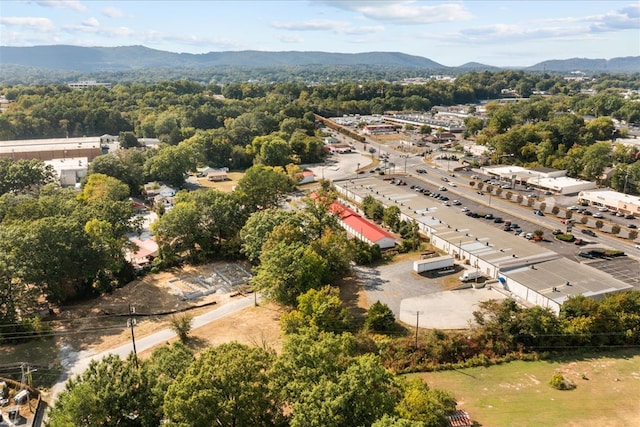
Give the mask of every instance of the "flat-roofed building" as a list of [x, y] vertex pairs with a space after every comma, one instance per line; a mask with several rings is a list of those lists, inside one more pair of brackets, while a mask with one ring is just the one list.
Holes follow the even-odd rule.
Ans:
[[637, 217], [640, 217], [640, 197], [626, 194], [610, 190], [595, 190], [593, 191], [583, 191], [578, 194], [578, 201], [581, 203], [587, 203], [594, 206], [605, 207], [612, 211], [619, 211], [628, 214], [632, 214]]
[[401, 209], [401, 220], [415, 221], [421, 233], [430, 238], [430, 243], [443, 253], [453, 256], [459, 264], [481, 273], [486, 278], [495, 279], [500, 288], [525, 304], [535, 304], [549, 308], [557, 313], [565, 299], [576, 294], [598, 299], [607, 294], [632, 289], [631, 285], [623, 282], [604, 272], [561, 256], [545, 245], [517, 236], [513, 233], [500, 231], [494, 224], [480, 219], [472, 219], [455, 207], [443, 205], [440, 201], [374, 177], [363, 177], [352, 181], [334, 182], [337, 191], [348, 199], [360, 203], [366, 196], [372, 196], [386, 207], [397, 206]]
[[81, 158], [71, 158], [47, 160], [44, 163], [53, 167], [57, 175], [61, 186], [74, 186], [80, 183], [81, 179], [87, 174], [88, 166], [88, 158], [83, 157]]
[[581, 264], [580, 268], [576, 268], [576, 263], [564, 258], [560, 258], [536, 263], [507, 265], [501, 268], [498, 279], [504, 289], [512, 293], [516, 298], [528, 304], [541, 306], [550, 309], [558, 314], [563, 303], [570, 297], [580, 295], [590, 298], [600, 299], [609, 294], [633, 289], [633, 286], [614, 278], [607, 274], [585, 264]]
[[118, 144], [112, 141], [109, 135], [92, 137], [66, 138], [20, 140], [0, 141], [0, 158], [11, 158], [15, 160], [24, 159], [52, 160], [56, 159], [85, 157], [90, 161], [114, 148]]

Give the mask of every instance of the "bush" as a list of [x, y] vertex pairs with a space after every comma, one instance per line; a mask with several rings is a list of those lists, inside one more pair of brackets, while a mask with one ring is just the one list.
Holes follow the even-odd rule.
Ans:
[[573, 382], [569, 380], [564, 378], [562, 374], [557, 373], [552, 376], [550, 381], [550, 385], [554, 388], [558, 390], [572, 390], [576, 388], [576, 386]]
[[614, 225], [613, 227], [612, 225], [612, 231], [611, 229], [612, 234], [616, 234], [616, 235], [620, 233], [621, 229], [622, 228], [618, 225]]
[[559, 240], [567, 242], [571, 242], [575, 240], [575, 238], [572, 233], [566, 234], [562, 233], [564, 234], [559, 234], [555, 236], [557, 240]]
[[394, 315], [390, 308], [385, 304], [377, 301], [368, 309], [365, 321], [365, 329], [378, 332], [389, 332], [395, 330], [395, 322], [396, 320]]
[[171, 325], [171, 329], [178, 335], [179, 340], [183, 343], [187, 341], [190, 332], [192, 327], [192, 323], [193, 317], [189, 314], [184, 314], [180, 316], [173, 316], [170, 321]]
[[557, 215], [560, 211], [559, 207], [558, 206], [554, 206], [552, 209], [552, 214]]
[[580, 220], [581, 223], [583, 224], [587, 224], [589, 220], [589, 217], [587, 216], [582, 216]]

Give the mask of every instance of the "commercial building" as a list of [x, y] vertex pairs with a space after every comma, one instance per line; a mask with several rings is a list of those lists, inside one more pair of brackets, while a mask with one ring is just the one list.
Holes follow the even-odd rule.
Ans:
[[618, 211], [627, 214], [632, 214], [637, 217], [640, 217], [640, 197], [617, 192], [612, 190], [597, 190], [593, 191], [581, 191], [578, 195], [578, 203], [587, 204], [600, 207], [604, 207], [612, 211]]
[[118, 138], [111, 135], [106, 134], [101, 136], [91, 137], [67, 138], [41, 139], [19, 140], [0, 141], [0, 158], [11, 158], [15, 160], [24, 159], [36, 159], [44, 161], [47, 160], [71, 158], [81, 158], [85, 157], [91, 162], [95, 157], [119, 149]]
[[51, 166], [55, 171], [58, 177], [61, 186], [74, 186], [80, 183], [83, 177], [86, 176], [88, 168], [88, 157], [82, 157], [80, 158], [54, 159], [44, 161], [45, 165]]
[[550, 191], [554, 193], [563, 195], [578, 194], [579, 192], [596, 188], [596, 183], [565, 176], [567, 171], [548, 168], [537, 168], [529, 169], [518, 166], [503, 166], [487, 166], [480, 168], [484, 173], [512, 185], [520, 184], [545, 191]]
[[545, 245], [497, 230], [494, 224], [481, 220], [471, 219], [458, 209], [444, 205], [435, 199], [373, 177], [363, 177], [351, 181], [335, 182], [336, 190], [347, 199], [360, 203], [367, 196], [372, 196], [386, 207], [394, 205], [400, 207], [402, 220], [415, 221], [421, 233], [429, 238], [431, 244], [441, 252], [454, 257], [459, 264], [480, 273], [516, 299], [527, 305], [540, 305], [558, 313], [563, 302], [571, 296], [582, 295], [593, 298], [599, 298], [607, 294], [631, 289], [632, 286], [608, 274], [580, 263], [563, 258]]

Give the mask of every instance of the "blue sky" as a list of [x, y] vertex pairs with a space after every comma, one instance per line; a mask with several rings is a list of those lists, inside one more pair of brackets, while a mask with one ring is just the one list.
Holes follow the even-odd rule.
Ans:
[[203, 1], [1, 0], [0, 5], [0, 46], [25, 46], [59, 44], [90, 46], [118, 46], [141, 45], [156, 49], [177, 52], [200, 53], [235, 50], [356, 52], [390, 51], [422, 56], [448, 66], [456, 66], [473, 61], [496, 66], [529, 66], [547, 59], [588, 58], [609, 58], [623, 56], [640, 56], [640, 1], [461, 1], [373, 0]]

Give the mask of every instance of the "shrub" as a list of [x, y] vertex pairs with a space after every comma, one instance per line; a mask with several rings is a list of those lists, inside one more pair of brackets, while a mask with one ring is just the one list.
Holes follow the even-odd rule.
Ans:
[[511, 191], [507, 191], [505, 195], [505, 198], [509, 200], [512, 198], [513, 194]]
[[558, 206], [554, 206], [552, 209], [552, 214], [557, 215], [560, 211], [559, 207]]
[[519, 194], [518, 195], [516, 199], [518, 203], [522, 203], [523, 200], [523, 196]]
[[470, 181], [469, 184], [471, 187], [474, 187], [476, 183], [474, 182], [476, 181]]
[[562, 374], [557, 373], [552, 376], [550, 381], [550, 385], [554, 388], [558, 390], [572, 390], [576, 388], [576, 386], [573, 382], [569, 380], [564, 378]]
[[544, 202], [543, 201], [540, 205], [539, 210], [544, 211], [546, 208], [546, 203]]
[[389, 307], [377, 300], [369, 309], [367, 313], [364, 326], [368, 330], [379, 332], [389, 332], [393, 330], [395, 326], [395, 316]]
[[559, 234], [555, 236], [556, 238], [557, 239], [562, 241], [571, 242], [575, 240], [575, 236], [574, 238], [573, 234], [570, 233], [568, 234]]
[[616, 235], [620, 233], [621, 229], [622, 228], [618, 225], [613, 225], [612, 228], [611, 232]]
[[634, 240], [638, 237], [638, 231], [634, 230], [630, 230], [628, 234], [629, 239]]
[[589, 217], [587, 216], [582, 216], [580, 220], [581, 223], [583, 224], [587, 224], [589, 219]]
[[179, 340], [183, 343], [187, 341], [190, 332], [192, 327], [192, 323], [193, 317], [189, 314], [184, 314], [180, 316], [173, 316], [170, 321], [171, 325], [171, 329], [178, 335]]
[[595, 225], [597, 229], [601, 229], [604, 225], [603, 221], [601, 220], [597, 220], [595, 224]]

